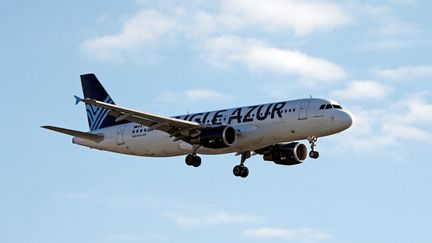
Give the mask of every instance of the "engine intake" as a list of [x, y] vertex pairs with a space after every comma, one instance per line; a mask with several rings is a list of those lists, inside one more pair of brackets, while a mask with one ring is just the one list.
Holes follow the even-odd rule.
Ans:
[[307, 148], [304, 144], [296, 142], [280, 145], [274, 145], [270, 152], [267, 153], [263, 155], [264, 160], [268, 161], [272, 161], [276, 163], [276, 164], [285, 165], [293, 165], [302, 163], [307, 157]]
[[192, 140], [192, 142], [200, 144], [204, 147], [208, 148], [212, 148], [216, 149], [228, 147], [236, 143], [237, 138], [237, 134], [236, 130], [232, 127], [228, 126], [220, 126], [218, 127], [203, 129], [196, 139]]

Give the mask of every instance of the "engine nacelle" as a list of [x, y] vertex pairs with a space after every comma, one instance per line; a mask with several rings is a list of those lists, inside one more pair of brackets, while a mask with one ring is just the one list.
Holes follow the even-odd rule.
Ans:
[[284, 165], [293, 165], [302, 163], [307, 157], [308, 152], [307, 148], [304, 144], [296, 142], [280, 145], [275, 145], [271, 150], [271, 151], [263, 155], [264, 160], [268, 161], [272, 161], [277, 164]]
[[218, 127], [203, 129], [196, 139], [192, 140], [192, 142], [200, 144], [204, 147], [208, 148], [212, 148], [216, 149], [228, 147], [236, 143], [237, 138], [237, 134], [236, 130], [232, 127], [228, 126], [220, 126]]

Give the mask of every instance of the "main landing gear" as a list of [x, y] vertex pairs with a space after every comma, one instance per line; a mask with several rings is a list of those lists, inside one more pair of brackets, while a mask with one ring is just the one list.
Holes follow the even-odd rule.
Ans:
[[185, 161], [187, 165], [195, 167], [199, 167], [201, 164], [201, 158], [197, 155], [190, 154], [186, 156]]
[[201, 165], [201, 158], [197, 155], [196, 154], [196, 150], [200, 147], [198, 146], [199, 147], [194, 147], [192, 154], [187, 155], [185, 159], [185, 163], [189, 166], [198, 167]]
[[318, 159], [319, 155], [319, 153], [320, 152], [316, 151], [315, 150], [317, 139], [317, 137], [313, 136], [312, 136], [308, 138], [309, 144], [310, 142], [311, 151], [309, 152], [309, 156], [314, 159]]
[[242, 152], [241, 155], [241, 160], [240, 165], [236, 165], [233, 169], [233, 173], [235, 176], [244, 178], [248, 176], [249, 172], [248, 168], [244, 165], [244, 164], [246, 160], [247, 159], [251, 157], [251, 152], [249, 151], [245, 152]]

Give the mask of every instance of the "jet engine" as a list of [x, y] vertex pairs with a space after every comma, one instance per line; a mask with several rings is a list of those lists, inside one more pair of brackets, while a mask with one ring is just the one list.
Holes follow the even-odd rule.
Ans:
[[228, 147], [235, 144], [237, 138], [237, 134], [236, 130], [232, 127], [228, 126], [219, 126], [217, 127], [209, 128], [201, 130], [200, 134], [196, 138], [192, 140], [193, 143], [197, 143], [207, 148], [211, 148], [218, 149]]
[[296, 142], [292, 142], [294, 143], [282, 144], [273, 145], [269, 152], [264, 154], [263, 159], [267, 161], [272, 161], [277, 164], [284, 165], [293, 165], [302, 163], [307, 157], [307, 148], [304, 144]]

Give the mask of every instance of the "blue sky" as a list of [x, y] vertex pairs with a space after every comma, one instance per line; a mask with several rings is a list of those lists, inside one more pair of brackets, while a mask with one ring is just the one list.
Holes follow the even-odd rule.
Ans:
[[[193, 1], [81, 1], [68, 2], [48, 1], [4, 1], [0, 11], [0, 80], [3, 92], [0, 97], [3, 107], [1, 123], [0, 216], [0, 242], [81, 242], [336, 242], [351, 243], [378, 242], [382, 243], [431, 242], [432, 210], [430, 149], [432, 134], [432, 63], [430, 2], [423, 0], [353, 1], [240, 0]], [[115, 101], [124, 106], [164, 115], [174, 115], [230, 107], [314, 96], [335, 99], [356, 116], [355, 125], [346, 132], [317, 140], [320, 160], [308, 160], [301, 165], [286, 167], [264, 162], [258, 155], [247, 161], [251, 176], [244, 180], [232, 176], [232, 168], [240, 159], [233, 155], [203, 156], [203, 165], [197, 169], [186, 166], [183, 157], [163, 158], [132, 157], [92, 150], [71, 144], [71, 138], [41, 129], [39, 125], [50, 124], [81, 130], [88, 130], [84, 107], [74, 105], [73, 95], [81, 93], [79, 74], [95, 72]]]

